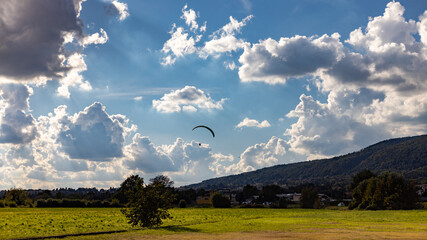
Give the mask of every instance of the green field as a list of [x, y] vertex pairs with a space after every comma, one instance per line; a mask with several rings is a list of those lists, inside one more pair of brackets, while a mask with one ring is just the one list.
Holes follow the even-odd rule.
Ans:
[[427, 233], [427, 210], [399, 211], [365, 211], [331, 210], [285, 209], [223, 209], [203, 208], [171, 209], [171, 213], [174, 218], [166, 221], [160, 229], [139, 229], [130, 227], [118, 208], [49, 208], [45, 209], [31, 208], [0, 208], [0, 239], [23, 238], [106, 231], [126, 230], [126, 232], [91, 236], [72, 237], [69, 239], [141, 239], [145, 238], [158, 239], [165, 239], [173, 235], [175, 239], [203, 239], [240, 238], [245, 235], [267, 238], [281, 237], [290, 238], [308, 238], [316, 236], [317, 239], [327, 239], [336, 236], [343, 239], [361, 238], [366, 239], [396, 238], [407, 239], [426, 239]]

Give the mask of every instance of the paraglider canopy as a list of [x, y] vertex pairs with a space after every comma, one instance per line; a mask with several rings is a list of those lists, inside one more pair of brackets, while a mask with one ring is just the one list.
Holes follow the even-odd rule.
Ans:
[[193, 130], [197, 128], [205, 128], [211, 132], [213, 137], [215, 137], [215, 134], [212, 129], [208, 127], [203, 125], [200, 125], [195, 127], [191, 130]]

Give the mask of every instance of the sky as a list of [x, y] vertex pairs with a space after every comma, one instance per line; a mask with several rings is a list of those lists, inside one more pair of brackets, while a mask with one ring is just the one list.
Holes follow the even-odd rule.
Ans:
[[[161, 174], [168, 175], [177, 187], [207, 179], [250, 171], [270, 166], [324, 158], [350, 153], [386, 139], [427, 134], [427, 0], [386, 1], [332, 0], [290, 0], [286, 1], [224, 0], [211, 1], [145, 0], [1, 0], [0, 5], [0, 189], [18, 188], [49, 189], [63, 187], [118, 187], [130, 174], [137, 174], [147, 180]], [[204, 128], [191, 129], [198, 125], [208, 125], [215, 133], [215, 138]]]

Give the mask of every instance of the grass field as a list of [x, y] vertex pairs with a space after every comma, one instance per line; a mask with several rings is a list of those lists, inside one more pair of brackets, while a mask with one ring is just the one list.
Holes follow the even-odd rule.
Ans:
[[127, 230], [123, 233], [119, 233], [90, 236], [71, 237], [70, 239], [208, 239], [230, 239], [247, 238], [262, 239], [281, 238], [298, 239], [302, 238], [311, 239], [380, 239], [384, 238], [395, 239], [427, 239], [427, 210], [399, 211], [364, 211], [289, 209], [224, 209], [202, 208], [172, 209], [171, 213], [174, 218], [166, 221], [160, 229], [148, 229], [142, 230], [130, 227], [118, 209], [114, 208], [49, 208], [45, 209], [29, 208], [0, 208], [0, 239], [23, 238], [106, 231]]

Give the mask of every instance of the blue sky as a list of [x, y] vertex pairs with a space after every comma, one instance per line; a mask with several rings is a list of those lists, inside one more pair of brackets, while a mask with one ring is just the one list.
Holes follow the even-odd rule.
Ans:
[[[345, 154], [389, 138], [425, 134], [427, 130], [427, 2], [422, 0], [398, 1], [352, 1], [348, 0], [262, 1], [245, 0], [227, 1], [150, 1], [130, 0], [46, 1], [38, 0], [14, 1], [5, 0], [0, 5], [0, 147], [0, 188], [116, 187], [130, 174], [138, 174], [147, 179], [165, 173], [179, 186], [214, 177], [240, 173], [278, 164], [284, 164]], [[215, 139], [204, 129], [191, 130], [195, 125], [209, 125], [216, 133]]]

